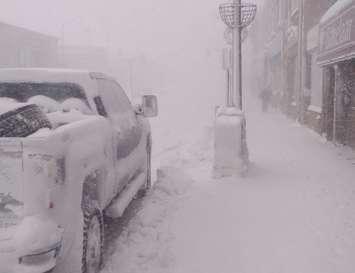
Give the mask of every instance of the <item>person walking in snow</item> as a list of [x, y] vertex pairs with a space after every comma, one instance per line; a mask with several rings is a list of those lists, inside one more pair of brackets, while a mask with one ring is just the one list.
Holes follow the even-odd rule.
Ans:
[[259, 96], [261, 100], [262, 106], [262, 112], [267, 112], [270, 102], [272, 94], [272, 91], [269, 85], [266, 85], [262, 90]]

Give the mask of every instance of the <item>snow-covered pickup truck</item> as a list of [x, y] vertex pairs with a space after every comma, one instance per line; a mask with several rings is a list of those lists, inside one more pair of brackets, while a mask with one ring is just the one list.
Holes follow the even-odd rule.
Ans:
[[68, 70], [34, 69], [0, 69], [0, 273], [41, 273], [51, 271], [63, 273], [97, 273], [101, 264], [104, 233], [103, 216], [120, 217], [132, 199], [150, 186], [150, 173], [151, 141], [150, 126], [146, 118], [157, 116], [157, 101], [154, 95], [143, 96], [142, 104], [133, 107], [120, 85], [113, 79], [103, 74]]

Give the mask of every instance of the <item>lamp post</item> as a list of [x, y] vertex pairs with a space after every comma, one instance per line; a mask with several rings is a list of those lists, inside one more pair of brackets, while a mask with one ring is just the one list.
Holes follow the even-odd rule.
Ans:
[[243, 111], [242, 74], [242, 29], [249, 25], [254, 19], [256, 12], [256, 4], [251, 4], [241, 3], [241, 0], [233, 0], [233, 3], [227, 3], [219, 5], [220, 16], [232, 33], [231, 66], [231, 87], [227, 94], [227, 103], [226, 107], [219, 107], [215, 119], [215, 152], [214, 175], [216, 177], [224, 176], [243, 175], [246, 173], [249, 163], [249, 157], [246, 138], [246, 119]]
[[[226, 81], [227, 85], [226, 92], [227, 92], [226, 97], [226, 106], [229, 107], [235, 107], [234, 96], [235, 92], [231, 92], [232, 90], [232, 78], [231, 76], [233, 75], [232, 70], [232, 50], [231, 46], [233, 45], [233, 29], [228, 27], [227, 27], [224, 33], [224, 38], [228, 46], [228, 47], [223, 49], [223, 58], [222, 56], [223, 62], [223, 68], [226, 72]], [[247, 30], [248, 29], [244, 28], [241, 33], [241, 44], [245, 40], [248, 34]]]
[[219, 8], [221, 18], [228, 28], [232, 29], [232, 80], [231, 82], [233, 95], [234, 99], [232, 103], [233, 106], [237, 107], [241, 110], [243, 110], [242, 95], [242, 50], [241, 46], [242, 42], [242, 30], [246, 27], [254, 20], [256, 13], [257, 8], [255, 4], [243, 3], [242, 5], [241, 0], [234, 0], [230, 3], [221, 4]]

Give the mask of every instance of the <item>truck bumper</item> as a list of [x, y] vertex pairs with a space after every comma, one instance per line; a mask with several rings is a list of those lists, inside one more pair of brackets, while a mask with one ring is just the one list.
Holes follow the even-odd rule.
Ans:
[[[61, 247], [62, 229], [49, 220], [36, 217], [34, 218], [25, 220], [16, 227], [11, 237], [6, 238], [5, 236], [0, 237], [0, 273], [44, 273], [53, 269], [56, 265], [57, 258], [60, 252]], [[34, 222], [38, 223], [29, 230], [28, 223], [33, 224]]]

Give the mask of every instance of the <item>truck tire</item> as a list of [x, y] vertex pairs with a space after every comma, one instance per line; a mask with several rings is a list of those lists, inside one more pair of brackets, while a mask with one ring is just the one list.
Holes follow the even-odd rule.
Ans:
[[83, 240], [83, 244], [82, 267], [82, 273], [99, 273], [102, 263], [103, 253], [104, 237], [103, 222], [103, 217], [99, 209], [95, 209], [93, 210], [89, 209], [84, 211], [84, 217]]
[[151, 165], [152, 147], [152, 143], [150, 135], [149, 138], [147, 146], [147, 177], [146, 186], [146, 190], [149, 190], [151, 187], [152, 186], [151, 181]]
[[0, 137], [26, 137], [34, 133], [38, 130], [42, 128], [52, 128], [51, 124], [47, 117], [42, 111], [38, 105], [32, 104], [22, 106], [15, 109], [7, 112], [0, 115]]
[[152, 147], [151, 136], [149, 135], [147, 140], [146, 153], [147, 151], [146, 174], [146, 182], [143, 187], [139, 190], [136, 197], [139, 198], [141, 198], [145, 196], [147, 192], [151, 187], [151, 157]]

